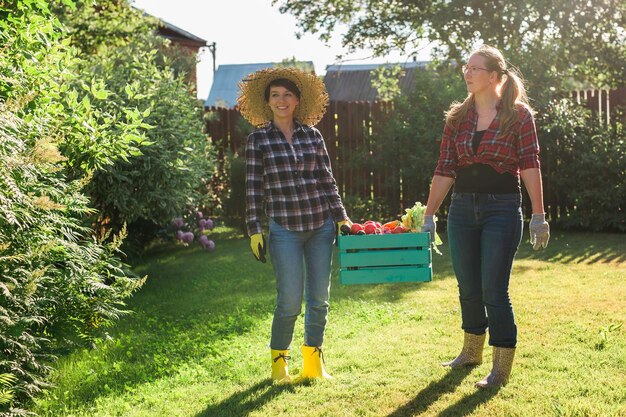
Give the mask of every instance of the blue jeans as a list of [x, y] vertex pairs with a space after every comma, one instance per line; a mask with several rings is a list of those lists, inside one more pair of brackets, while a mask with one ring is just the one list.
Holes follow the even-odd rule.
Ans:
[[489, 345], [499, 347], [515, 347], [517, 340], [517, 329], [508, 291], [512, 263], [521, 239], [523, 228], [521, 205], [521, 194], [491, 194], [453, 193], [447, 222], [450, 249], [453, 268], [457, 278], [462, 317], [462, 329], [466, 332], [479, 335], [484, 333], [489, 327]]
[[[269, 227], [269, 251], [276, 278], [277, 300], [272, 326], [270, 348], [277, 350], [289, 349], [292, 339], [296, 320], [301, 312], [303, 293], [306, 302], [304, 324], [304, 345], [318, 347], [322, 347], [329, 306], [329, 295], [333, 245], [336, 234], [336, 225], [332, 218], [328, 218], [322, 227], [313, 231], [303, 232], [288, 231], [270, 218]], [[306, 276], [303, 272], [306, 265]]]

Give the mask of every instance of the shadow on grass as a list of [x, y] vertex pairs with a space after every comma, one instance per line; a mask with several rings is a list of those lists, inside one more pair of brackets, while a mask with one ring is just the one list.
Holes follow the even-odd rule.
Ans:
[[237, 392], [226, 399], [214, 405], [209, 406], [202, 412], [197, 414], [196, 417], [244, 417], [271, 401], [285, 392], [293, 392], [296, 385], [307, 384], [307, 381], [299, 383], [279, 385], [273, 384], [271, 379], [268, 378], [242, 391]]
[[455, 417], [466, 416], [474, 412], [477, 407], [487, 402], [499, 392], [498, 388], [493, 389], [478, 389], [472, 394], [465, 396], [460, 400], [443, 410], [438, 415], [438, 417]]
[[[76, 352], [76, 359], [68, 355], [68, 375], [62, 377], [57, 391], [68, 391], [70, 400], [64, 406], [77, 407], [92, 404], [100, 397], [132, 392], [140, 386], [177, 373], [181, 366], [221, 357], [220, 347], [224, 342], [247, 333], [271, 313], [275, 294], [272, 267], [241, 258], [248, 257], [247, 242], [240, 239], [220, 242], [214, 253], [209, 253], [197, 248], [183, 248], [179, 247], [161, 248], [155, 253], [145, 257], [143, 262], [135, 266], [140, 273], [148, 275], [148, 282], [128, 301], [128, 308], [135, 313], [118, 321], [115, 327], [108, 329], [113, 339], [98, 344], [96, 349], [84, 353]], [[72, 363], [77, 359], [86, 370], [72, 372]]]
[[439, 381], [433, 382], [423, 389], [410, 401], [388, 415], [387, 417], [406, 417], [418, 415], [424, 412], [444, 394], [453, 392], [469, 374], [473, 368], [470, 367], [456, 369], [452, 369], [442, 377]]
[[519, 259], [537, 259], [551, 262], [568, 263], [583, 263], [587, 264], [604, 263], [617, 263], [626, 262], [626, 239], [624, 239], [624, 234], [596, 233], [579, 233], [569, 232], [565, 233], [557, 231], [553, 233], [550, 240], [547, 248], [534, 251], [528, 241], [528, 234], [524, 235], [517, 257]]

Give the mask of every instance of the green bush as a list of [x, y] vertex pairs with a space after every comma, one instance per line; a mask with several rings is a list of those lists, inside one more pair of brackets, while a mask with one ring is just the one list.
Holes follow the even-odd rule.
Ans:
[[544, 181], [550, 188], [559, 203], [556, 222], [561, 227], [580, 230], [599, 231], [626, 231], [625, 215], [626, 209], [626, 143], [622, 125], [606, 126], [593, 117], [589, 111], [569, 100], [564, 99], [552, 102], [544, 111], [538, 112], [539, 139], [542, 150], [542, 170]]
[[[91, 169], [108, 165], [137, 151], [145, 140], [141, 128], [141, 120], [131, 108], [120, 106], [113, 112], [106, 112], [93, 103], [103, 100], [103, 81], [92, 75], [82, 83], [76, 77], [79, 60], [68, 42], [60, 40], [60, 24], [49, 12], [44, 1], [5, 1], [0, 9], [0, 98], [0, 353], [1, 396], [0, 413], [24, 414], [23, 405], [47, 385], [46, 378], [56, 350], [87, 341], [101, 334], [103, 328], [124, 313], [123, 301], [144, 282], [131, 274], [117, 255], [123, 236], [111, 236], [106, 244], [94, 238], [86, 220], [95, 213], [82, 189], [88, 182]], [[60, 147], [68, 151], [65, 156], [59, 151]], [[85, 153], [76, 152], [80, 147]]]
[[[247, 136], [254, 130], [254, 126], [248, 123], [243, 117], [239, 117], [235, 123], [235, 134], [237, 137], [244, 138], [235, 152], [229, 151], [226, 152], [222, 169], [223, 175], [222, 183], [225, 185], [222, 193], [223, 205], [223, 210], [222, 214], [227, 225], [236, 227], [247, 235], [246, 222], [246, 171], [245, 148]], [[207, 112], [204, 117], [208, 120], [218, 117], [218, 113]]]
[[186, 75], [183, 64], [189, 65], [188, 56], [177, 58], [182, 52], [168, 46], [169, 42], [153, 34], [156, 23], [130, 8], [126, 1], [113, 1], [104, 6], [86, 3], [74, 11], [64, 9], [61, 15], [73, 37], [73, 44], [80, 49], [84, 59], [80, 66], [80, 80], [92, 76], [105, 80], [101, 90], [106, 91], [107, 100], [98, 103], [104, 113], [115, 113], [118, 107], [132, 107], [139, 117], [147, 139], [130, 157], [119, 159], [114, 163], [98, 168], [86, 189], [99, 213], [98, 224], [105, 230], [119, 231], [125, 223], [129, 224], [129, 240], [142, 246], [154, 237], [161, 226], [166, 225], [189, 206], [199, 207], [203, 186], [212, 174], [215, 158], [211, 144], [202, 131], [202, 114], [185, 80]]
[[105, 246], [92, 238], [90, 229], [82, 225], [85, 216], [93, 211], [88, 206], [88, 199], [81, 193], [82, 183], [78, 181], [68, 182], [59, 167], [53, 148], [49, 147], [44, 153], [30, 147], [19, 138], [23, 132], [37, 124], [26, 123], [0, 105], [0, 185], [3, 190], [0, 206], [0, 272], [0, 351], [4, 352], [0, 364], [0, 373], [11, 373], [18, 379], [14, 388], [17, 404], [37, 393], [45, 384], [44, 380], [55, 349], [89, 339], [122, 314], [123, 299], [127, 297], [143, 283], [136, 279], [115, 255], [122, 239], [118, 236]]

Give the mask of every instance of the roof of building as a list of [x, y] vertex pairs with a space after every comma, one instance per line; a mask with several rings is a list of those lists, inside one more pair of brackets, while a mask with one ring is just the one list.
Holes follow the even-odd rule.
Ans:
[[163, 25], [159, 29], [159, 34], [164, 37], [169, 39], [177, 43], [187, 46], [199, 48], [202, 47], [207, 46], [207, 41], [166, 21], [160, 19], [160, 23]]
[[[279, 66], [286, 64], [280, 63], [261, 63], [239, 64], [220, 65], [215, 72], [212, 85], [207, 99], [204, 106], [209, 107], [213, 106], [230, 108], [236, 105], [238, 93], [238, 83], [248, 75], [264, 68]], [[298, 62], [297, 65], [302, 65], [314, 71], [314, 66], [312, 61], [305, 61], [303, 62]]]
[[372, 79], [371, 72], [381, 66], [393, 66], [400, 65], [404, 70], [404, 74], [399, 81], [399, 87], [402, 92], [409, 92], [413, 89], [415, 80], [415, 71], [424, 68], [428, 62], [426, 61], [420, 61], [418, 62], [412, 62], [402, 63], [350, 65], [331, 65], [327, 66], [324, 81], [331, 101], [376, 101], [378, 97], [378, 92], [372, 85]]

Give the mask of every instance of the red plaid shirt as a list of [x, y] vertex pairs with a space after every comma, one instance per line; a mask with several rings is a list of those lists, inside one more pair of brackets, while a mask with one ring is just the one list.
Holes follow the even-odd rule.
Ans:
[[500, 134], [500, 126], [501, 107], [500, 103], [497, 107], [498, 112], [485, 133], [475, 154], [472, 147], [472, 138], [476, 130], [478, 115], [474, 107], [470, 108], [466, 119], [462, 120], [456, 132], [446, 124], [443, 133], [438, 164], [435, 171], [435, 175], [456, 178], [456, 167], [462, 167], [477, 163], [487, 164], [499, 173], [507, 172], [519, 177], [519, 171], [531, 168], [540, 168], [539, 155], [539, 147], [534, 119], [529, 109], [524, 106], [517, 106], [518, 119], [513, 125], [507, 134]]
[[246, 147], [247, 178], [246, 183], [247, 196], [246, 219], [247, 230], [250, 235], [262, 232], [261, 220], [264, 213], [286, 229], [294, 231], [310, 231], [321, 227], [330, 215], [336, 222], [347, 218], [331, 169], [330, 161], [322, 135], [316, 128], [297, 123], [293, 134], [292, 145], [288, 143], [279, 129], [271, 123], [249, 134]]

